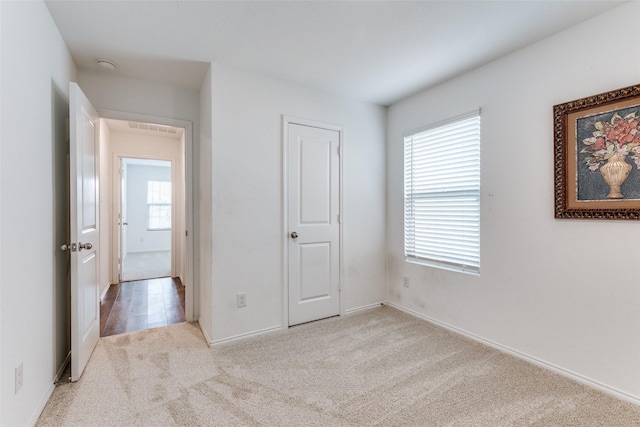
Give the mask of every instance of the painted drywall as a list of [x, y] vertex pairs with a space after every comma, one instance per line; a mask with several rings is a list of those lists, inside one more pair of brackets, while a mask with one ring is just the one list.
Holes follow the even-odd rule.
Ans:
[[[185, 164], [191, 164], [193, 180], [193, 189], [187, 187], [187, 193], [199, 188], [199, 122], [200, 118], [199, 109], [200, 96], [198, 92], [165, 84], [132, 78], [114, 73], [94, 71], [79, 69], [77, 82], [98, 112], [122, 112], [162, 118], [182, 120], [192, 123], [192, 151], [189, 158], [185, 159]], [[194, 318], [198, 319], [200, 303], [197, 299], [200, 294], [199, 285], [200, 281], [199, 258], [199, 253], [196, 249], [193, 255], [194, 271], [192, 295], [187, 295], [186, 304], [192, 305]], [[193, 239], [194, 248], [199, 248], [200, 241], [199, 199], [195, 196], [191, 202], [193, 209], [193, 226], [188, 235]], [[192, 296], [196, 298], [196, 302], [189, 302]]]
[[128, 171], [126, 184], [127, 188], [126, 194], [127, 200], [127, 215], [125, 219], [127, 223], [127, 243], [128, 253], [158, 251], [166, 251], [171, 250], [171, 230], [148, 231], [147, 189], [148, 181], [158, 181], [171, 182], [171, 167], [147, 166], [131, 164], [127, 166]]
[[199, 95], [200, 115], [200, 132], [199, 139], [200, 143], [198, 164], [200, 186], [197, 190], [197, 199], [199, 200], [200, 236], [198, 244], [200, 259], [198, 275], [200, 279], [199, 298], [199, 324], [208, 342], [212, 342], [212, 314], [213, 310], [212, 287], [212, 218], [212, 141], [211, 137], [212, 127], [212, 81], [211, 66], [209, 68], [201, 86]]
[[[33, 425], [53, 389], [53, 379], [56, 371], [54, 338], [57, 334], [57, 325], [53, 324], [55, 302], [53, 273], [54, 251], [58, 251], [60, 242], [54, 241], [53, 223], [54, 211], [53, 204], [54, 160], [53, 151], [55, 105], [52, 93], [55, 89], [64, 99], [68, 98], [68, 82], [75, 78], [75, 65], [43, 2], [1, 2], [0, 54], [2, 59], [1, 92], [2, 115], [0, 129], [0, 181], [2, 197], [0, 208], [0, 257], [2, 264], [0, 283], [2, 298], [0, 313], [1, 336], [0, 347], [0, 399], [2, 410], [0, 425], [7, 426]], [[18, 393], [14, 393], [14, 368], [22, 363], [24, 368], [24, 385]]]
[[78, 83], [97, 110], [111, 110], [149, 115], [160, 117], [188, 120], [194, 123], [194, 133], [196, 133], [199, 116], [199, 101], [198, 92], [165, 84], [144, 80], [137, 79], [110, 72], [103, 72], [82, 69], [78, 71]]
[[[3, 242], [3, 227], [2, 216], [3, 206], [2, 202], [3, 198], [3, 177], [0, 172], [0, 242]], [[2, 95], [4, 82], [3, 77], [2, 64], [4, 57], [1, 53], [1, 37], [0, 39], [0, 100], [3, 99]], [[4, 135], [1, 130], [3, 126], [1, 126], [2, 120], [2, 111], [4, 103], [0, 101], [0, 165], [2, 165], [2, 143]], [[2, 389], [0, 384], [0, 420], [2, 420], [3, 408]], [[2, 348], [0, 344], [0, 383], [1, 385], [3, 372], [2, 367]], [[3, 9], [0, 4], [0, 36], [5, 35], [1, 32]], [[2, 342], [2, 316], [0, 316], [0, 343]], [[3, 278], [2, 262], [2, 258], [0, 255], [0, 278]], [[2, 307], [2, 283], [0, 280], [0, 307]]]
[[[54, 244], [70, 243], [70, 229], [69, 140], [69, 104], [64, 95], [54, 88], [52, 92], [53, 106], [53, 134], [52, 143], [53, 165], [53, 234]], [[54, 278], [54, 312], [53, 323], [55, 327], [54, 344], [54, 366], [59, 375], [64, 368], [71, 351], [71, 259], [69, 251], [53, 250], [54, 264], [53, 270]]]
[[[285, 278], [283, 270], [283, 244], [287, 235], [283, 227], [283, 206], [282, 119], [286, 115], [344, 126], [343, 165], [343, 310], [347, 311], [378, 303], [385, 300], [384, 264], [385, 228], [385, 108], [334, 96], [277, 80], [213, 63], [211, 73], [211, 88], [212, 146], [210, 156], [212, 167], [211, 183], [212, 189], [211, 212], [212, 232], [211, 279], [213, 312], [210, 325], [204, 327], [212, 332], [211, 340], [217, 341], [283, 326]], [[247, 307], [236, 308], [237, 292], [247, 292]]]
[[[640, 57], [629, 53], [628, 43], [637, 38], [636, 23], [640, 15], [640, 3], [632, 2], [608, 13], [394, 105], [389, 108], [387, 148], [388, 189], [387, 224], [387, 250], [389, 301], [397, 305], [576, 374], [636, 400], [640, 397], [640, 285], [635, 277], [637, 244], [634, 238], [638, 225], [634, 222], [554, 219], [554, 184], [552, 107], [557, 104], [638, 83]], [[481, 273], [479, 277], [421, 266], [403, 261], [403, 133], [470, 111], [481, 107]], [[410, 288], [402, 287], [402, 275], [410, 277]], [[615, 64], [604, 58], [616, 58]]]
[[105, 120], [101, 119], [99, 127], [99, 160], [100, 164], [99, 169], [99, 184], [100, 197], [99, 204], [100, 208], [99, 217], [99, 237], [100, 241], [99, 262], [99, 280], [100, 294], [101, 298], [105, 295], [107, 290], [111, 283], [111, 259], [112, 243], [111, 239], [112, 227], [111, 222], [112, 184], [110, 178], [111, 174], [110, 167], [111, 162], [110, 153], [110, 130]]

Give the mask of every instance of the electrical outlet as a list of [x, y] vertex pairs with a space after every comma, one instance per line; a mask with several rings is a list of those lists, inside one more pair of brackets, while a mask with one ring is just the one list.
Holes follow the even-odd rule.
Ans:
[[410, 280], [408, 276], [403, 276], [402, 281], [403, 285], [405, 288], [409, 288], [410, 282]]
[[17, 367], [15, 369], [15, 394], [17, 394], [21, 388], [23, 384], [23, 363], [22, 363]]
[[246, 307], [247, 303], [246, 298], [246, 293], [238, 293], [237, 296], [237, 308]]

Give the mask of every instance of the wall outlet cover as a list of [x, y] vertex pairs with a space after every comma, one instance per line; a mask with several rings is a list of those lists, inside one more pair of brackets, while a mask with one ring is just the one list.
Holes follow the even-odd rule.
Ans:
[[246, 307], [247, 302], [246, 301], [246, 293], [238, 293], [237, 296], [237, 307], [239, 308]]

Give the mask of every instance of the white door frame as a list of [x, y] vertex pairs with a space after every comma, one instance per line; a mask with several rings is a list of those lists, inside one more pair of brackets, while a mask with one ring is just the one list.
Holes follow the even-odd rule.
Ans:
[[[159, 156], [152, 154], [146, 155], [134, 155], [118, 152], [114, 152], [112, 158], [112, 166], [111, 170], [112, 178], [112, 185], [115, 181], [114, 177], [118, 175], [123, 160], [130, 159], [159, 160], [171, 163], [172, 204], [171, 253], [170, 261], [171, 267], [171, 277], [174, 277], [180, 261], [176, 258], [178, 253], [182, 254], [187, 247], [176, 250], [180, 242], [180, 237], [179, 233], [184, 231], [178, 225], [177, 217], [186, 217], [186, 206], [181, 206], [178, 211], [174, 208], [179, 204], [175, 202], [178, 194], [184, 195], [186, 186], [178, 192], [175, 190], [177, 181], [177, 167], [175, 163], [176, 159], [168, 158], [168, 156]], [[114, 231], [112, 234], [112, 239], [117, 238], [122, 240], [122, 217], [121, 219], [123, 198], [122, 183], [122, 175], [119, 175], [118, 181], [118, 185], [113, 185], [113, 189], [112, 194], [115, 201], [112, 205], [111, 226]], [[122, 253], [122, 241], [118, 252], [118, 245], [113, 245], [111, 253], [111, 264], [117, 263], [116, 257], [120, 257], [118, 276], [118, 280], [122, 281], [121, 275], [123, 268], [124, 257]], [[184, 280], [186, 272], [180, 269], [181, 278]], [[175, 212], [179, 212], [178, 216]]]
[[185, 129], [185, 194], [185, 224], [188, 235], [186, 238], [186, 248], [185, 284], [185, 319], [190, 322], [195, 320], [194, 269], [195, 250], [194, 241], [195, 236], [194, 225], [194, 199], [193, 195], [194, 183], [193, 152], [193, 125], [191, 121], [134, 113], [100, 109], [97, 112], [101, 118], [151, 123], [168, 126], [179, 127]]
[[293, 116], [283, 115], [283, 119], [282, 154], [283, 158], [282, 165], [283, 169], [282, 176], [283, 205], [282, 206], [283, 217], [282, 228], [282, 242], [283, 258], [282, 273], [284, 279], [282, 289], [282, 315], [283, 329], [289, 329], [289, 295], [288, 291], [289, 281], [289, 226], [288, 222], [289, 218], [288, 211], [289, 192], [288, 179], [289, 175], [288, 170], [288, 148], [289, 125], [294, 124], [335, 131], [339, 132], [339, 145], [340, 149], [339, 162], [339, 214], [340, 218], [339, 225], [339, 261], [340, 265], [339, 272], [339, 315], [343, 316], [345, 311], [343, 273], [344, 267], [343, 252], [343, 225], [344, 221], [343, 208], [343, 170], [344, 148], [344, 131], [342, 126], [332, 124], [318, 121], [300, 118]]

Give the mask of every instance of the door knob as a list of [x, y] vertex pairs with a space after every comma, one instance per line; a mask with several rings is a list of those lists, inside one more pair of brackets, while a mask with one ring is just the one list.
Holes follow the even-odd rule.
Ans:
[[67, 243], [63, 244], [62, 244], [60, 248], [63, 251], [71, 251], [72, 249], [72, 248], [71, 244], [65, 244]]
[[295, 231], [290, 234], [290, 235], [292, 239], [294, 239], [298, 238], [298, 236], [297, 231], [296, 233]]
[[92, 249], [92, 245], [91, 243], [87, 243], [83, 244], [84, 243], [79, 243], [78, 246], [80, 252], [83, 249], [89, 250]]

